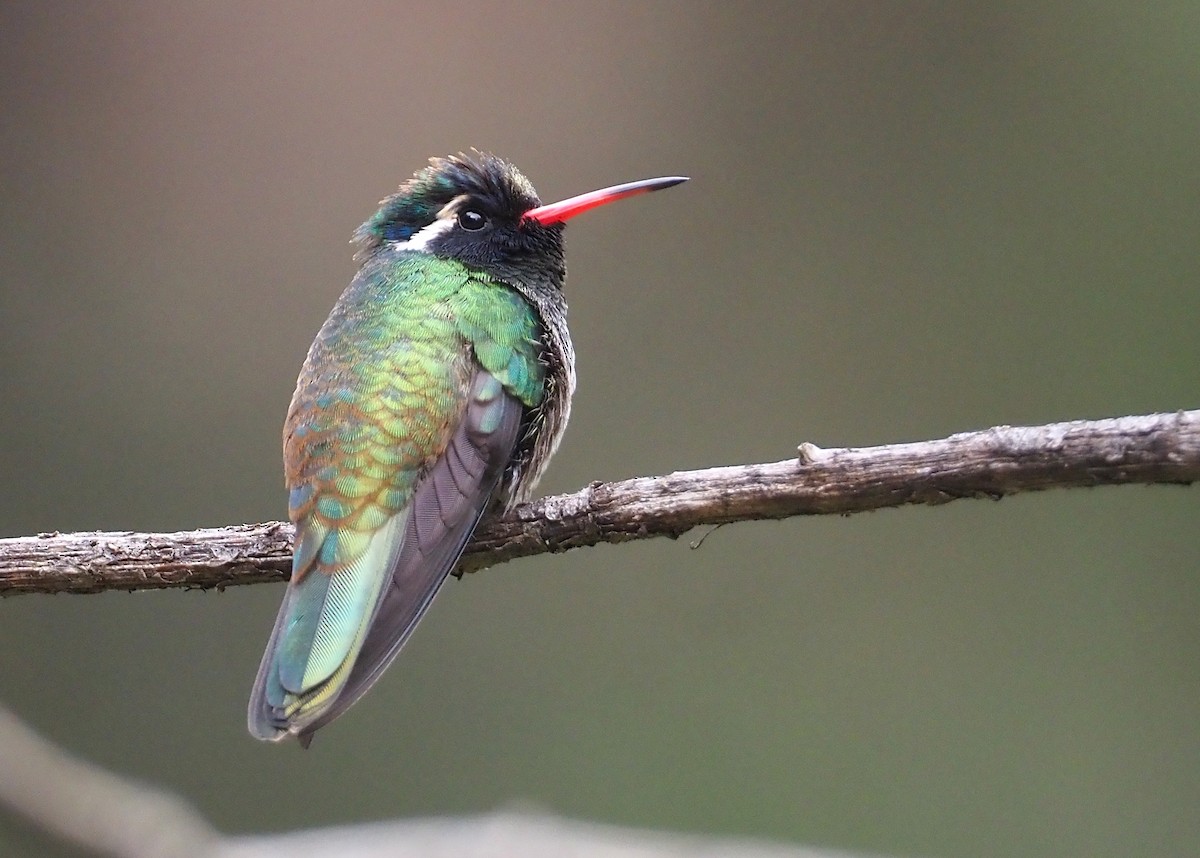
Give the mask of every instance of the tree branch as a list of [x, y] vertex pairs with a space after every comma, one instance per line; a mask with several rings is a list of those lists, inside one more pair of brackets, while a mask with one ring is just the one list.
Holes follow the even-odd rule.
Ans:
[[[1200, 410], [1028, 427], [997, 427], [938, 440], [864, 448], [821, 449], [811, 444], [801, 444], [797, 458], [772, 463], [712, 468], [591, 485], [571, 494], [546, 497], [481, 523], [466, 550], [460, 569], [468, 573], [520, 557], [657, 536], [677, 537], [696, 526], [804, 515], [847, 514], [912, 504], [940, 504], [963, 498], [1000, 498], [1021, 492], [1121, 484], [1189, 484], [1200, 479]], [[94, 532], [0, 539], [0, 595], [168, 588], [213, 588], [286, 579], [290, 566], [292, 526], [276, 522], [170, 533]]]

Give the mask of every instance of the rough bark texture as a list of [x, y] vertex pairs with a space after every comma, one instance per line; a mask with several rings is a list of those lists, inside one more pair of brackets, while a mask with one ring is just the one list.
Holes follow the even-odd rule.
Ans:
[[[1120, 484], [1187, 484], [1200, 479], [1200, 410], [1026, 427], [997, 427], [938, 440], [864, 448], [822, 449], [803, 443], [796, 458], [766, 464], [720, 467], [590, 485], [575, 493], [547, 497], [482, 523], [469, 545], [460, 568], [467, 573], [523, 556], [657, 536], [676, 537], [697, 526], [804, 515], [853, 513], [912, 504], [940, 504], [963, 498], [1000, 498], [1020, 492]], [[56, 533], [0, 540], [0, 595], [166, 588], [206, 588], [284, 580], [289, 573], [292, 530], [289, 524], [275, 522], [160, 534], [126, 532]]]

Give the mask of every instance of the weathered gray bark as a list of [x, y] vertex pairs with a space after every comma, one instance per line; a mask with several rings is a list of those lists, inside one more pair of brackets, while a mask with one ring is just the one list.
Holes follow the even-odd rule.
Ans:
[[[938, 440], [864, 448], [820, 449], [810, 444], [801, 445], [797, 458], [766, 464], [720, 467], [592, 485], [571, 494], [547, 497], [482, 523], [469, 545], [460, 568], [469, 572], [524, 556], [656, 536], [676, 537], [697, 526], [804, 515], [853, 513], [912, 504], [939, 504], [963, 498], [1000, 498], [1020, 492], [1120, 484], [1189, 484], [1200, 479], [1200, 410], [1028, 427], [997, 427]], [[291, 525], [275, 522], [160, 534], [123, 532], [57, 533], [0, 540], [0, 595], [187, 587], [206, 588], [285, 580], [290, 565]]]

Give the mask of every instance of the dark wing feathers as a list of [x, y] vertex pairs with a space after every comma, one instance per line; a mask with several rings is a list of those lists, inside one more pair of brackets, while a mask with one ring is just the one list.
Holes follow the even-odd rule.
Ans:
[[464, 417], [442, 455], [419, 482], [412, 501], [401, 548], [392, 569], [391, 578], [378, 603], [376, 613], [345, 686], [331, 706], [300, 733], [303, 742], [311, 733], [339, 716], [373, 685], [398, 653], [456, 563], [480, 517], [484, 514], [517, 444], [524, 413], [524, 405], [505, 390], [496, 378], [480, 368], [476, 372]]

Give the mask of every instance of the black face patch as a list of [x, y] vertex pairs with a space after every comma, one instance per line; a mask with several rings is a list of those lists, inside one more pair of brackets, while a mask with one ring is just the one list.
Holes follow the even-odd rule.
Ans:
[[546, 226], [504, 213], [488, 213], [485, 208], [468, 203], [459, 209], [469, 208], [485, 216], [486, 222], [478, 229], [467, 229], [457, 222], [452, 228], [434, 238], [425, 249], [436, 256], [453, 259], [502, 279], [561, 279], [565, 274], [563, 242], [563, 223]]
[[445, 206], [457, 198], [466, 196], [492, 216], [517, 223], [521, 214], [541, 204], [532, 185], [512, 164], [490, 154], [477, 153], [432, 159], [428, 165], [402, 184], [396, 193], [383, 200], [377, 212], [357, 230], [355, 237], [362, 255], [368, 255], [386, 242], [405, 242], [422, 229], [433, 223]]
[[427, 241], [418, 240], [411, 249], [458, 261], [528, 293], [560, 292], [565, 276], [562, 224], [545, 225], [525, 219], [525, 213], [541, 205], [531, 184], [512, 164], [490, 155], [479, 153], [435, 159], [403, 184], [396, 193], [383, 200], [377, 212], [354, 235], [363, 261], [387, 246], [401, 249], [424, 229], [437, 223]]

